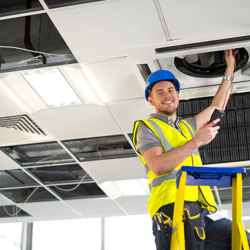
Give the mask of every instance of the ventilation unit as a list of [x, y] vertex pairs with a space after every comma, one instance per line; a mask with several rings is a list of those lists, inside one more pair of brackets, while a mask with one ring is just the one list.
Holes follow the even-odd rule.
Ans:
[[170, 70], [180, 82], [181, 87], [180, 98], [183, 99], [188, 99], [197, 97], [212, 96], [215, 92], [221, 82], [221, 77], [225, 71], [226, 65], [224, 54], [224, 50], [229, 49], [239, 50], [236, 56], [237, 67], [234, 76], [234, 92], [243, 92], [250, 91], [250, 84], [249, 86], [250, 76], [249, 70], [250, 66], [249, 60], [250, 46], [250, 36], [248, 35], [235, 37], [214, 39], [200, 40], [185, 40], [171, 41], [166, 44], [130, 48], [126, 50], [127, 54], [132, 66], [142, 85], [143, 89], [145, 89], [145, 80], [150, 73], [160, 69]]

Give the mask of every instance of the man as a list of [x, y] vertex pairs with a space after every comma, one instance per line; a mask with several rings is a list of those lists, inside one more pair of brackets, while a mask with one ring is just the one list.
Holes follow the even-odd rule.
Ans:
[[[214, 139], [218, 132], [220, 126], [214, 126], [219, 122], [219, 118], [209, 123], [208, 122], [212, 114], [215, 109], [224, 110], [230, 95], [230, 87], [235, 66], [235, 57], [231, 49], [224, 52], [227, 66], [222, 82], [212, 101], [211, 105], [200, 113], [193, 117], [185, 119], [178, 117], [176, 112], [179, 102], [179, 96], [180, 86], [179, 82], [171, 72], [163, 70], [156, 71], [149, 76], [147, 80], [145, 94], [146, 98], [150, 105], [155, 106], [156, 114], [152, 114], [150, 120], [136, 121], [133, 136], [133, 142], [138, 153], [144, 165], [150, 181], [149, 185], [151, 193], [148, 203], [148, 209], [153, 221], [153, 231], [155, 238], [157, 250], [170, 249], [171, 229], [171, 224], [170, 222], [173, 217], [173, 205], [175, 200], [176, 188], [176, 181], [175, 183], [176, 172], [183, 166], [202, 166], [198, 148], [209, 143]], [[209, 187], [187, 186], [185, 191], [184, 201], [185, 199], [184, 210], [185, 219], [184, 223], [186, 240], [186, 249], [204, 249], [204, 243], [206, 250], [211, 249], [231, 249], [231, 221], [224, 219], [214, 221], [207, 217], [206, 215], [217, 210], [215, 201], [212, 193]]]

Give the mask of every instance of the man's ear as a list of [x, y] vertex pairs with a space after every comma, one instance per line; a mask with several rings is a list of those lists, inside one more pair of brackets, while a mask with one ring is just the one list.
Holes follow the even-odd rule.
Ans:
[[155, 106], [153, 101], [152, 97], [149, 96], [148, 99], [148, 101], [151, 106]]

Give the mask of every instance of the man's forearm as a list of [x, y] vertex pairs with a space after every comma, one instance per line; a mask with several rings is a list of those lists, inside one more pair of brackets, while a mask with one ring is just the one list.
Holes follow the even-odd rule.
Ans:
[[198, 141], [194, 138], [182, 146], [162, 154], [157, 157], [156, 158], [154, 164], [156, 168], [153, 172], [157, 175], [161, 175], [172, 170], [177, 166], [179, 165], [187, 158], [197, 149], [199, 145]]
[[[212, 102], [212, 106], [214, 106], [221, 110], [223, 106], [224, 110], [227, 103], [225, 102], [227, 101], [229, 97], [231, 92], [230, 89], [231, 81], [227, 80], [222, 80], [222, 82], [217, 92], [214, 97]], [[228, 67], [223, 75], [231, 77], [232, 73], [234, 70], [233, 66], [232, 68]]]
[[177, 167], [179, 165], [187, 158], [197, 149], [201, 146], [207, 144], [212, 141], [218, 132], [220, 126], [212, 127], [219, 121], [218, 119], [208, 124], [204, 124], [199, 130], [194, 138], [183, 145], [177, 148], [164, 153], [162, 147], [154, 147], [147, 150], [142, 154], [149, 168], [157, 175], [161, 175], [170, 171]]

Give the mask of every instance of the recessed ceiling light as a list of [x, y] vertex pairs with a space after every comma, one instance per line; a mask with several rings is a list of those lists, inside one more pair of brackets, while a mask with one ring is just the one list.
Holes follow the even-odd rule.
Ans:
[[51, 68], [49, 69], [44, 69], [35, 71], [25, 72], [21, 73], [23, 76], [32, 87], [42, 99], [49, 107], [59, 107], [64, 106], [77, 105], [82, 104], [82, 102], [71, 86], [62, 74], [57, 68]]

